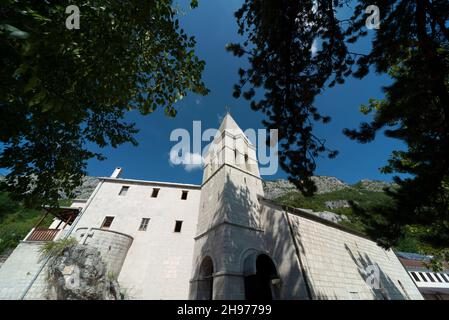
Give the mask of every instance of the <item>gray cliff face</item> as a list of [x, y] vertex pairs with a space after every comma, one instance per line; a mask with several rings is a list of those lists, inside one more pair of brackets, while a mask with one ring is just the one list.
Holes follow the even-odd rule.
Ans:
[[[267, 180], [263, 182], [264, 187], [265, 197], [269, 199], [275, 199], [285, 194], [290, 192], [297, 191], [296, 187], [292, 183], [287, 180], [283, 180]], [[312, 179], [317, 187], [317, 193], [320, 194], [327, 193], [344, 189], [349, 188], [350, 186], [337, 178], [333, 177], [325, 176], [313, 176]]]
[[80, 199], [88, 199], [98, 184], [99, 183], [99, 179], [95, 177], [89, 176], [85, 176], [81, 185], [72, 192], [75, 194], [75, 198]]
[[[85, 176], [82, 180], [82, 184], [73, 191], [75, 198], [80, 199], [88, 199], [91, 194], [99, 183], [99, 179], [96, 177], [89, 176]], [[66, 199], [69, 198], [66, 194], [62, 193], [60, 195], [62, 199]], [[5, 176], [1, 175], [0, 176], [0, 181], [1, 183], [4, 179], [5, 181]]]
[[[312, 179], [315, 183], [317, 187], [317, 194], [323, 194], [351, 188], [358, 188], [356, 189], [377, 192], [383, 192], [383, 188], [395, 186], [393, 184], [383, 181], [364, 179], [353, 185], [349, 185], [335, 177], [323, 176], [313, 176]], [[294, 185], [287, 180], [280, 179], [278, 180], [267, 180], [263, 181], [264, 192], [267, 199], [275, 199], [288, 193], [298, 191]], [[329, 209], [341, 208], [342, 207], [347, 207], [349, 204], [343, 200], [339, 201], [333, 201], [326, 204]]]
[[394, 184], [383, 181], [373, 180], [366, 179], [362, 179], [358, 184], [363, 189], [369, 191], [378, 192], [382, 192], [384, 188], [386, 188], [394, 186]]
[[99, 251], [95, 248], [90, 246], [77, 244], [73, 246], [66, 248], [61, 255], [52, 259], [49, 264], [48, 269], [48, 286], [47, 291], [48, 299], [57, 300], [117, 300], [122, 299], [119, 286], [115, 276], [108, 274], [106, 264], [102, 259]]
[[[325, 176], [315, 176], [311, 178], [315, 183], [317, 187], [317, 194], [323, 194], [355, 187], [363, 190], [375, 192], [382, 192], [384, 188], [394, 186], [394, 184], [383, 181], [364, 179], [353, 185], [349, 185], [335, 177]], [[280, 179], [276, 180], [263, 180], [263, 186], [266, 199], [275, 199], [290, 192], [298, 191], [292, 183], [284, 179]], [[83, 178], [82, 185], [75, 189], [73, 193], [77, 199], [88, 199], [100, 181], [97, 177], [87, 176]], [[349, 204], [343, 200], [339, 201], [333, 201], [326, 204], [329, 209], [347, 207]], [[5, 178], [0, 175], [0, 182]], [[62, 195], [62, 198], [67, 198], [67, 195]]]

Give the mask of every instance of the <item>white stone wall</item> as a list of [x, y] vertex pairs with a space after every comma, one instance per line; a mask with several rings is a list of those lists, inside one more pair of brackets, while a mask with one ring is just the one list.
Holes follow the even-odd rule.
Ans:
[[[42, 243], [29, 242], [21, 242], [1, 267], [0, 270], [0, 300], [7, 299], [19, 299], [24, 290], [38, 271], [42, 264], [39, 251], [42, 246]], [[44, 290], [46, 285], [45, 280], [45, 272], [42, 272], [27, 296], [26, 299], [44, 299]]]
[[262, 206], [261, 215], [261, 225], [264, 231], [264, 235], [263, 239], [267, 253], [271, 258], [276, 267], [278, 273], [281, 279], [281, 285], [279, 286], [277, 299], [286, 300], [299, 299], [304, 300], [309, 299], [303, 275], [301, 271], [300, 263], [291, 234], [287, 220], [280, 207]]
[[[134, 240], [129, 249], [118, 279], [120, 284], [127, 292], [128, 298], [143, 299], [187, 299], [192, 265], [194, 239], [199, 208], [200, 188], [195, 186], [188, 185], [140, 182], [121, 179], [106, 179], [86, 209], [76, 228], [100, 228], [106, 216], [113, 216], [114, 220], [109, 230], [120, 232], [131, 236]], [[138, 231], [142, 218], [151, 218], [146, 231]], [[174, 229], [176, 220], [183, 221], [181, 233], [175, 233]], [[130, 186], [127, 194], [123, 196], [118, 195], [123, 186]], [[156, 199], [151, 197], [153, 188], [161, 188]], [[188, 191], [187, 200], [181, 200], [182, 189]]]
[[127, 235], [113, 231], [94, 228], [78, 228], [75, 233], [77, 239], [80, 244], [88, 245], [97, 248], [100, 252], [102, 259], [106, 264], [109, 273], [117, 276], [119, 275], [123, 264], [126, 258], [129, 248], [133, 242], [133, 238]]
[[[299, 250], [299, 254], [309, 281], [312, 299], [423, 299], [417, 288], [392, 250], [385, 250], [372, 241], [365, 238], [337, 228], [326, 222], [318, 221], [310, 217], [288, 213], [293, 232]], [[286, 234], [288, 222], [284, 211], [277, 207], [264, 205], [264, 216], [267, 246], [281, 276], [283, 285], [292, 286], [298, 285], [294, 281], [286, 279], [284, 269], [290, 270], [296, 263], [297, 258], [292, 255], [291, 248], [293, 244]], [[378, 266], [380, 283], [380, 288], [369, 286], [367, 280], [369, 274], [365, 274], [366, 271], [375, 270], [366, 268], [374, 265]], [[286, 291], [291, 293], [291, 288]]]

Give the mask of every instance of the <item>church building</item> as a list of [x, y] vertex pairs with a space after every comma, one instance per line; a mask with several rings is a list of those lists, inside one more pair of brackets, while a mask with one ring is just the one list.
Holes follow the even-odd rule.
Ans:
[[110, 272], [116, 274], [120, 287], [125, 288], [129, 299], [330, 299], [422, 299], [422, 295], [394, 252], [380, 247], [366, 236], [319, 217], [307, 210], [282, 206], [264, 198], [264, 193], [254, 146], [228, 112], [204, 158], [203, 179], [201, 185], [126, 179], [120, 177], [121, 168], [117, 168], [111, 176], [102, 178], [88, 200], [74, 200], [70, 207], [63, 207], [51, 212], [56, 217], [49, 228], [37, 227], [31, 230], [0, 268], [0, 299], [45, 299], [45, 263], [39, 256], [39, 249], [44, 243], [73, 236], [79, 243], [97, 247]]

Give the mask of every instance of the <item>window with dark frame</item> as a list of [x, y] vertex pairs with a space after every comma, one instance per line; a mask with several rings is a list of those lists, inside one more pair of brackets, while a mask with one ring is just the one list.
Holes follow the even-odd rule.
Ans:
[[141, 223], [139, 227], [139, 231], [146, 231], [150, 220], [150, 218], [142, 218]]
[[174, 232], [179, 233], [181, 232], [182, 224], [183, 221], [178, 221], [178, 219], [175, 223], [175, 225]]
[[101, 226], [101, 229], [109, 229], [114, 219], [114, 217], [110, 216], [106, 216]]
[[158, 194], [160, 190], [160, 188], [153, 188], [151, 197], [156, 198], [157, 198]]
[[122, 187], [119, 193], [120, 196], [125, 196], [127, 193], [129, 189], [129, 186], [122, 186]]
[[187, 200], [188, 191], [184, 191], [183, 189], [181, 197], [182, 200]]

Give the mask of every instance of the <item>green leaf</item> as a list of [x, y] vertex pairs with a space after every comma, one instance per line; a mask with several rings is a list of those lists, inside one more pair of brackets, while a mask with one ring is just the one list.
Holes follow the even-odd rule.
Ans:
[[198, 2], [200, 1], [196, 0], [191, 0], [190, 6], [192, 9], [197, 8], [199, 3]]

